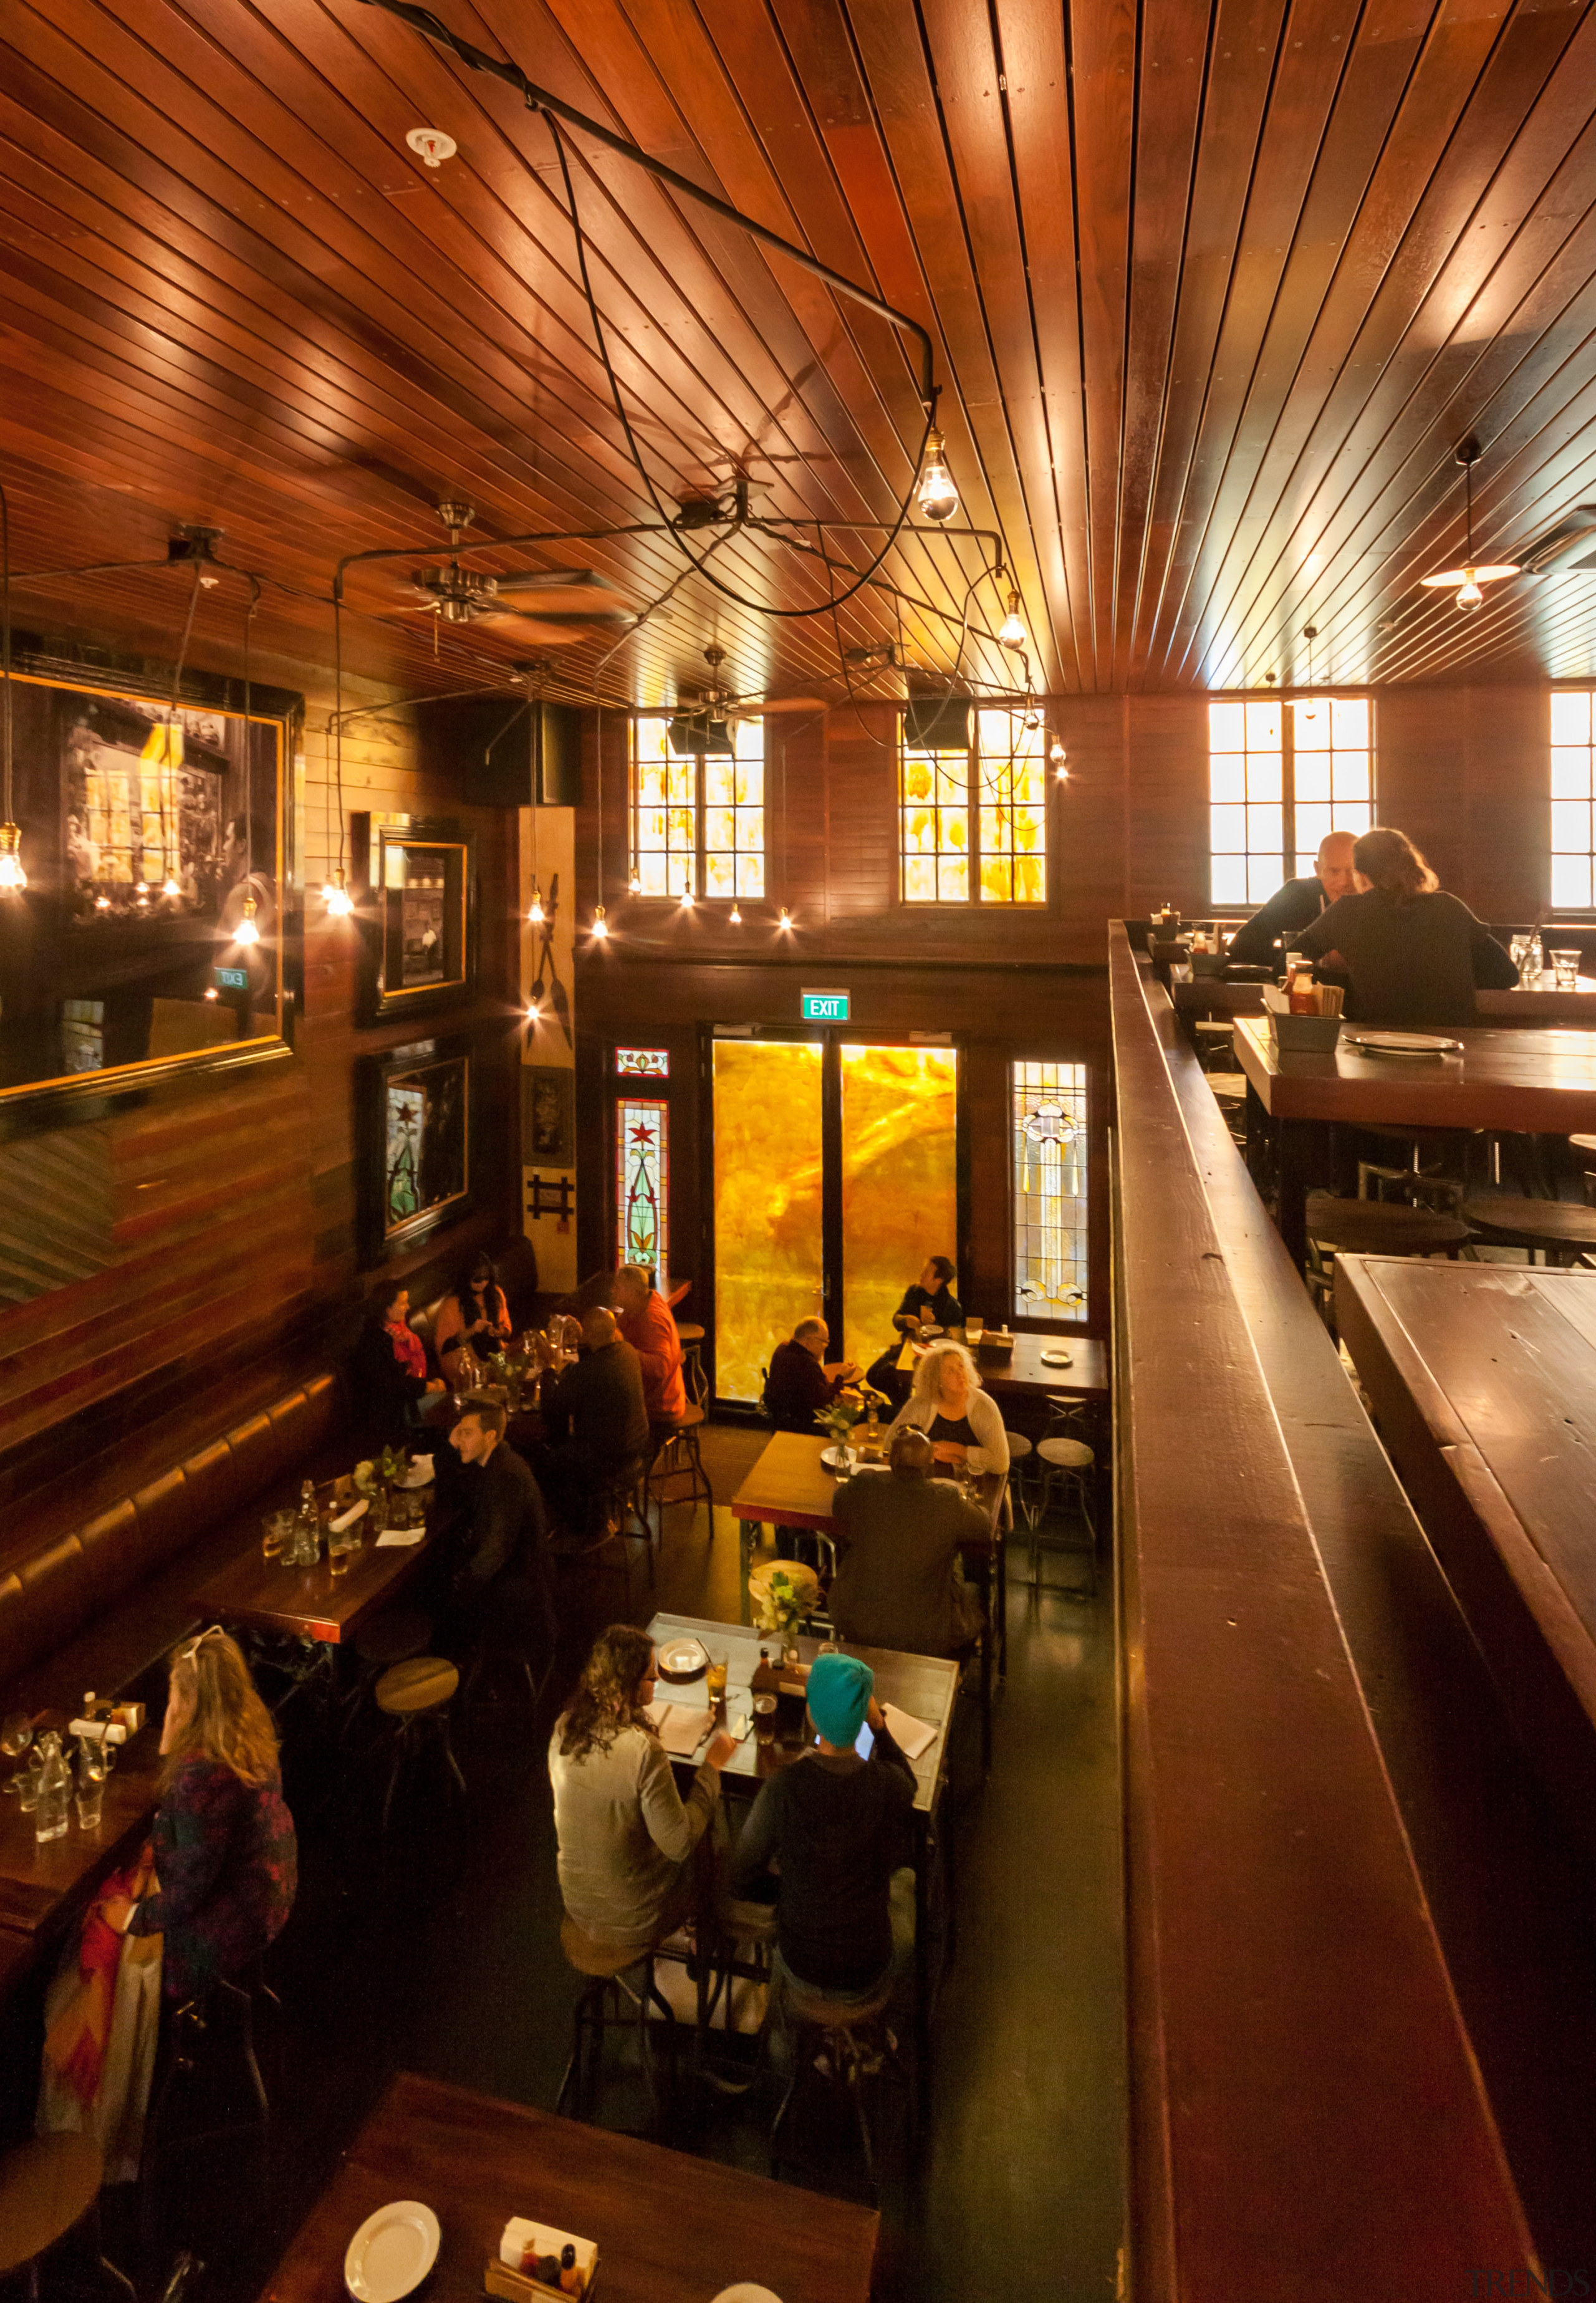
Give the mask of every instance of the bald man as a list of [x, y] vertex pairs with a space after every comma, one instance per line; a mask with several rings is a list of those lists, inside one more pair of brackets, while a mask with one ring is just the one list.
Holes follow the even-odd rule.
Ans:
[[1353, 854], [1355, 834], [1333, 831], [1320, 843], [1313, 875], [1289, 881], [1238, 930], [1228, 951], [1230, 964], [1277, 966], [1285, 949], [1293, 948], [1292, 940], [1331, 904], [1353, 891]]
[[538, 1455], [536, 1474], [567, 1528], [582, 1525], [584, 1506], [596, 1490], [621, 1478], [647, 1454], [649, 1425], [638, 1354], [619, 1332], [612, 1311], [595, 1305], [582, 1317], [582, 1351], [572, 1362], [545, 1379], [540, 1400], [548, 1446]]

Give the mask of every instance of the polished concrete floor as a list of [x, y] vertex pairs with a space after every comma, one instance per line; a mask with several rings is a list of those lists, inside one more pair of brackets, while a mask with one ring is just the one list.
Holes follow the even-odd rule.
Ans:
[[[878, 2294], [887, 2303], [959, 2296], [962, 2303], [1077, 2303], [1114, 2296], [1122, 2227], [1124, 2082], [1114, 1679], [1109, 1599], [1070, 1590], [1085, 1569], [1081, 1554], [1044, 1556], [1045, 1590], [1033, 1594], [1017, 1572], [1009, 1594], [1009, 1678], [1000, 1700], [993, 1772], [983, 1785], [974, 1707], [962, 1705], [950, 1756], [948, 1819], [956, 1859], [957, 1947], [936, 2007], [930, 2117], [916, 2155], [890, 2096], [884, 2104]], [[246, 2232], [236, 2187], [183, 2186], [181, 2227], [212, 2265], [206, 2294], [246, 2303], [387, 2075], [408, 2067], [514, 2100], [553, 2106], [567, 2055], [577, 1981], [562, 1961], [545, 1746], [552, 1703], [536, 1725], [510, 1692], [475, 1709], [460, 1740], [470, 1792], [462, 1810], [426, 1782], [399, 1808], [385, 1840], [374, 1830], [376, 1784], [310, 1738], [293, 1757], [290, 1791], [303, 1824], [301, 1901], [272, 1962], [284, 2011], [262, 2024], [263, 2059], [274, 2106], [270, 2212], [258, 2235]], [[653, 1607], [737, 1621], [744, 1608], [735, 1523], [721, 1509], [669, 1514], [654, 1595], [640, 1568], [632, 1577], [630, 1614], [645, 1622]], [[680, 2087], [669, 2096], [657, 2139], [764, 2172], [773, 2093], [766, 2082], [740, 2097]], [[715, 1426], [704, 1450], [718, 1497], [730, 1497], [764, 1433]], [[807, 2181], [865, 2198], [857, 2160], [810, 2118]], [[604, 2122], [641, 2130], [648, 2106], [623, 2063], [596, 2106]], [[620, 1611], [621, 1586], [614, 1577], [585, 1599], [589, 1626]], [[586, 1642], [578, 1622], [561, 1665], [566, 1683]]]

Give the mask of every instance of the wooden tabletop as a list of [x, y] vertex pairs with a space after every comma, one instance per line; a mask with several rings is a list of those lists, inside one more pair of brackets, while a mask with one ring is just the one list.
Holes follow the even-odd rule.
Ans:
[[597, 2128], [403, 2072], [390, 2084], [265, 2288], [261, 2303], [330, 2303], [344, 2296], [343, 2261], [349, 2241], [366, 2217], [391, 2200], [411, 2198], [431, 2206], [441, 2223], [441, 2252], [426, 2290], [429, 2303], [480, 2303], [485, 2264], [496, 2256], [505, 2222], [519, 2214], [593, 2240], [598, 2251], [596, 2292], [604, 2303], [708, 2303], [727, 2286], [744, 2281], [764, 2285], [788, 2303], [867, 2303], [880, 2221], [876, 2213]]
[[336, 1646], [350, 1640], [368, 1616], [388, 1603], [412, 1577], [431, 1548], [435, 1534], [430, 1528], [419, 1543], [379, 1548], [375, 1534], [367, 1534], [347, 1573], [334, 1578], [325, 1553], [314, 1568], [284, 1568], [277, 1559], [265, 1559], [258, 1538], [194, 1593], [196, 1610], [234, 1625], [285, 1632]]
[[[840, 1478], [820, 1460], [832, 1443], [825, 1435], [777, 1432], [771, 1438], [732, 1500], [732, 1515], [743, 1523], [766, 1523], [832, 1533], [834, 1500]], [[1005, 1474], [990, 1472], [975, 1483], [974, 1497], [986, 1507], [989, 1529], [993, 1528], [1006, 1483]], [[880, 1477], [891, 1474], [871, 1473], [861, 1476]]]
[[[950, 1660], [840, 1642], [841, 1651], [863, 1659], [874, 1672], [877, 1700], [892, 1704], [936, 1729], [935, 1740], [919, 1758], [910, 1762], [916, 1779], [916, 1810], [925, 1814], [934, 1809], [958, 1684], [958, 1666]], [[735, 1708], [739, 1691], [746, 1695], [763, 1648], [773, 1661], [779, 1660], [779, 1639], [743, 1626], [659, 1613], [646, 1628], [655, 1644], [688, 1634], [698, 1638], [712, 1661], [728, 1664], [728, 1708]], [[722, 1771], [725, 1778], [762, 1780], [799, 1757], [807, 1745], [807, 1735], [761, 1743], [751, 1732]], [[705, 1701], [703, 1678], [683, 1684], [659, 1680], [655, 1696], [697, 1707]], [[820, 1652], [819, 1641], [804, 1636], [798, 1642], [801, 1659], [807, 1665]]]
[[1274, 1047], [1265, 1021], [1237, 1017], [1232, 1031], [1237, 1062], [1270, 1114], [1276, 1118], [1424, 1126], [1564, 1134], [1596, 1129], [1596, 1032], [1471, 1027], [1443, 1034], [1461, 1042], [1461, 1054], [1406, 1059], [1362, 1055], [1343, 1042], [1323, 1054], [1280, 1054]]
[[[151, 1721], [121, 1750], [106, 1783], [100, 1828], [86, 1834], [78, 1824], [75, 1802], [70, 1803], [66, 1835], [40, 1846], [35, 1836], [35, 1813], [22, 1811], [14, 1796], [0, 1798], [0, 1927], [30, 1936], [55, 1932], [88, 1902], [101, 1876], [139, 1850], [158, 1803], [159, 1721]], [[64, 1720], [52, 1716], [46, 1725], [63, 1727]], [[63, 1749], [70, 1754], [74, 1747], [63, 1739]]]
[[[984, 1388], [997, 1397], [1041, 1397], [1044, 1396], [1106, 1397], [1109, 1392], [1108, 1346], [1100, 1338], [1068, 1330], [1016, 1333], [1012, 1356], [1005, 1362], [981, 1356], [978, 1362]], [[1043, 1351], [1065, 1351], [1070, 1354], [1070, 1364], [1061, 1367], [1044, 1365], [1041, 1355]]]
[[1554, 970], [1546, 969], [1534, 987], [1476, 991], [1476, 1008], [1482, 1018], [1510, 1018], [1515, 1024], [1540, 1025], [1562, 1024], [1587, 1029], [1596, 1028], [1596, 978], [1579, 976], [1574, 991], [1558, 990]]
[[1178, 1013], [1211, 1017], [1262, 1014], [1262, 985], [1258, 982], [1230, 983], [1216, 977], [1200, 977], [1171, 983], [1169, 992], [1173, 1005]]

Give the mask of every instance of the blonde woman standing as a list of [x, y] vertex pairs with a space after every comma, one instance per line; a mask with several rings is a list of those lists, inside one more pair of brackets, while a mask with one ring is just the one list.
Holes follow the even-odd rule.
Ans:
[[964, 1346], [947, 1340], [933, 1343], [923, 1354], [915, 1371], [910, 1397], [893, 1421], [892, 1431], [910, 1424], [925, 1433], [931, 1443], [934, 1460], [946, 1476], [973, 1448], [984, 1454], [986, 1470], [1007, 1472], [1010, 1456], [1001, 1410], [984, 1390], [973, 1358]]

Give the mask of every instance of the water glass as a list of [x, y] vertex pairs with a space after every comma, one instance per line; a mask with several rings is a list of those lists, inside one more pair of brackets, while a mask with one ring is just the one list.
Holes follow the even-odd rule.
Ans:
[[294, 1514], [290, 1510], [277, 1509], [265, 1515], [262, 1521], [262, 1548], [264, 1559], [270, 1560], [280, 1556], [291, 1535], [294, 1524]]
[[21, 1811], [31, 1812], [37, 1810], [39, 1797], [42, 1756], [37, 1742], [29, 1755], [27, 1762], [18, 1772], [19, 1800]]
[[1542, 940], [1538, 932], [1531, 932], [1521, 939], [1524, 948], [1520, 968], [1520, 983], [1523, 988], [1539, 989], [1544, 963]]
[[98, 1831], [102, 1821], [105, 1784], [103, 1776], [98, 1778], [80, 1778], [75, 1800], [79, 1826], [85, 1832]]
[[1578, 974], [1582, 955], [1580, 949], [1554, 949], [1549, 955], [1554, 970], [1556, 987], [1559, 991], [1575, 991], [1577, 988]]

